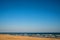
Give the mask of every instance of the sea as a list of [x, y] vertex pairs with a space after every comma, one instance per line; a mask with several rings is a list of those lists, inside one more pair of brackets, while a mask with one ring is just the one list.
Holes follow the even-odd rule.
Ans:
[[25, 36], [36, 37], [41, 37], [52, 38], [60, 38], [60, 32], [0, 32], [0, 34], [5, 34], [10, 35], [21, 36]]

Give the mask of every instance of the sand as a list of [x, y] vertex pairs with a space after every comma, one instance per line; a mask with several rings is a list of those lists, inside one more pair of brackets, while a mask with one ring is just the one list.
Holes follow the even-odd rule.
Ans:
[[5, 35], [1, 34], [0, 35], [0, 40], [60, 40], [60, 38], [42, 38], [34, 37], [22, 36], [17, 36], [9, 35], [3, 34]]

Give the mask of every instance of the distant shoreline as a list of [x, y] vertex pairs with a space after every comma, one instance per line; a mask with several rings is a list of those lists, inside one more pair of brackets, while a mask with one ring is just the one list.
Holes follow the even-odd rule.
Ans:
[[24, 32], [26, 33], [20, 33], [22, 32], [18, 33], [11, 32], [13, 33], [8, 33], [4, 32], [6, 33], [0, 33], [1, 34], [5, 34], [14, 35], [25, 36], [37, 37], [41, 37], [45, 38], [43, 37], [48, 38], [60, 38], [60, 33], [28, 33]]

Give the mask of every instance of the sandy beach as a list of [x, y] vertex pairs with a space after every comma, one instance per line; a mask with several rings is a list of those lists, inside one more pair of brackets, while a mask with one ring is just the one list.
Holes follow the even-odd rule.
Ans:
[[7, 35], [3, 34], [5, 35], [1, 34], [0, 35], [0, 40], [60, 40], [60, 38], [43, 38], [33, 37], [23, 36], [19, 36]]

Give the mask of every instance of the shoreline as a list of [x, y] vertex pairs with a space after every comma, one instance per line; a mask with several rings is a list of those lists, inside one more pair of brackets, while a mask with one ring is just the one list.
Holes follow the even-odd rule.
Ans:
[[0, 40], [60, 40], [60, 38], [44, 38], [34, 37], [24, 36], [20, 36], [10, 35], [4, 34], [0, 34]]

